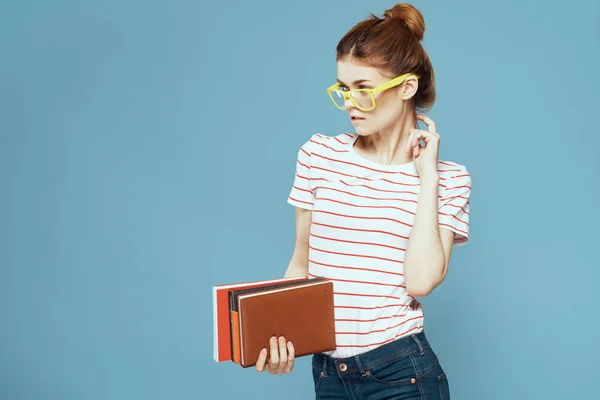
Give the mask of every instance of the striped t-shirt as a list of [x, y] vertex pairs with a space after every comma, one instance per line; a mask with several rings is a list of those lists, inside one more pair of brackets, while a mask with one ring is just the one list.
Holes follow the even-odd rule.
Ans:
[[[322, 276], [333, 282], [337, 349], [326, 353], [334, 357], [347, 357], [362, 353], [400, 337], [423, 331], [423, 312], [421, 304], [406, 292], [403, 273], [403, 261], [417, 206], [420, 180], [413, 162], [399, 165], [381, 165], [365, 159], [354, 152], [353, 145], [359, 135], [345, 133], [334, 137], [316, 134], [299, 149], [294, 184], [288, 199], [289, 203], [312, 211], [309, 245], [309, 277]], [[467, 243], [469, 232], [469, 202], [471, 179], [465, 167], [456, 163], [439, 161], [439, 226], [456, 232], [454, 245]]]

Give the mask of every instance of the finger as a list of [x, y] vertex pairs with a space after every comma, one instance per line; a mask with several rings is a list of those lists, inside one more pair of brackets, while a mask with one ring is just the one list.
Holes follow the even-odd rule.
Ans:
[[278, 347], [277, 338], [275, 337], [271, 337], [270, 342], [270, 356], [268, 366], [269, 372], [274, 373], [279, 363], [279, 351]]
[[287, 343], [288, 351], [288, 360], [285, 371], [287, 373], [291, 372], [294, 366], [295, 356], [295, 350], [292, 342], [291, 341]]
[[419, 141], [423, 138], [426, 133], [425, 131], [420, 130], [416, 130], [414, 136], [413, 135], [413, 140], [411, 145], [413, 148], [419, 146]]
[[278, 366], [277, 371], [278, 374], [282, 374], [285, 372], [285, 368], [288, 360], [288, 356], [286, 346], [286, 341], [284, 337], [280, 337], [279, 340], [279, 362]]
[[417, 146], [417, 145], [422, 139], [425, 143], [429, 143], [435, 140], [439, 139], [439, 135], [435, 132], [431, 132], [420, 130], [418, 130], [418, 132], [416, 136], [413, 140], [413, 146]]
[[434, 121], [428, 117], [424, 115], [420, 114], [418, 114], [417, 113], [416, 118], [422, 120], [428, 127], [428, 131], [431, 132], [436, 132], [436, 126]]
[[426, 144], [429, 143], [439, 140], [440, 135], [435, 132], [423, 132], [423, 133], [422, 137], [421, 137]]
[[255, 369], [259, 372], [263, 372], [265, 368], [266, 358], [268, 353], [266, 348], [263, 348], [260, 352], [257, 361], [255, 365]]
[[406, 142], [405, 147], [405, 152], [408, 152], [410, 150], [411, 146], [412, 139], [414, 132], [413, 130], [409, 135]]

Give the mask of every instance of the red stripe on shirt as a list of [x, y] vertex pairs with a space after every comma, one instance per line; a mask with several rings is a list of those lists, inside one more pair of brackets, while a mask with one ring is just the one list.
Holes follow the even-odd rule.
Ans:
[[337, 347], [340, 348], [351, 347], [362, 348], [381, 345], [387, 343], [388, 343], [396, 339], [397, 337], [405, 335], [415, 330], [423, 328], [422, 324], [421, 326], [417, 326], [407, 331], [399, 333], [393, 338], [380, 342], [367, 344], [365, 345], [348, 345], [338, 344]]
[[344, 322], [374, 322], [380, 320], [387, 319], [391, 319], [397, 317], [404, 317], [408, 314], [393, 314], [395, 315], [388, 316], [384, 316], [372, 319], [337, 319], [336, 317], [335, 321]]
[[401, 300], [401, 297], [388, 295], [368, 294], [360, 293], [356, 293], [336, 292], [332, 292], [336, 295], [352, 296], [365, 297], [386, 298], [397, 300]]
[[444, 212], [438, 212], [439, 215], [442, 215], [453, 218], [462, 223], [468, 226], [470, 225], [468, 223], [464, 221], [452, 214], [442, 213]]
[[344, 230], [348, 230], [362, 232], [378, 233], [383, 234], [394, 236], [399, 238], [408, 240], [410, 238], [409, 237], [390, 232], [379, 230], [371, 230], [367, 229], [351, 228], [325, 224], [313, 221], [312, 224], [325, 227], [336, 229]]
[[289, 195], [289, 199], [290, 199], [296, 202], [308, 204], [312, 206], [314, 204], [311, 202], [309, 202], [296, 199], [290, 196]]
[[304, 179], [310, 181], [322, 181], [331, 182], [324, 178], [313, 178], [305, 177], [296, 173], [296, 176], [299, 178]]
[[464, 207], [456, 205], [450, 204], [444, 204], [443, 207], [451, 207], [460, 208], [465, 214], [469, 215], [469, 213]]
[[[410, 194], [417, 196], [418, 196], [418, 193], [416, 192], [407, 191], [387, 190], [375, 188], [367, 185], [359, 184], [352, 185], [340, 180], [341, 183], [347, 186], [352, 187], [363, 187], [376, 191], [388, 193]], [[410, 200], [400, 199], [403, 201], [408, 201], [415, 202], [414, 200]], [[440, 197], [442, 196], [437, 196]]]
[[470, 190], [471, 190], [471, 186], [467, 185], [463, 185], [459, 186], [448, 187], [445, 189], [449, 191], [457, 189], [466, 188]]
[[346, 143], [341, 141], [336, 137], [333, 138], [341, 144], [345, 145], [349, 145], [351, 143]]
[[341, 255], [345, 256], [358, 257], [365, 258], [378, 259], [384, 261], [392, 262], [394, 263], [403, 264], [403, 262], [398, 260], [396, 260], [380, 257], [361, 254], [355, 254], [347, 253], [335, 252], [327, 250], [319, 249], [309, 245], [309, 248], [316, 251], [324, 252], [330, 254]]
[[370, 220], [386, 220], [398, 223], [412, 228], [412, 225], [402, 221], [396, 219], [385, 217], [373, 217], [355, 216], [340, 214], [322, 210], [316, 210], [313, 212], [318, 213], [323, 213], [331, 215], [333, 215], [346, 218], [365, 219]]
[[[420, 185], [419, 183], [411, 184], [407, 183], [395, 182], [388, 179], [373, 179], [365, 177], [362, 177], [355, 175], [329, 169], [319, 166], [314, 165], [310, 167], [313, 168], [312, 169], [340, 175], [351, 178], [363, 180], [376, 183], [379, 182], [384, 182], [393, 184], [401, 186], [416, 187]], [[440, 183], [439, 186], [446, 188], [446, 186]]]
[[293, 184], [293, 188], [295, 188], [297, 190], [310, 193], [312, 194], [311, 190], [300, 188], [294, 185]]
[[349, 206], [363, 208], [384, 209], [394, 209], [405, 212], [412, 215], [415, 215], [415, 213], [411, 211], [399, 207], [391, 206], [383, 206], [361, 205], [357, 205], [350, 203], [348, 203], [333, 199], [321, 197], [319, 200], [324, 201], [329, 201]]
[[408, 319], [407, 319], [395, 325], [384, 328], [386, 329], [381, 329], [373, 330], [365, 332], [337, 332], [337, 331], [334, 333], [341, 335], [366, 335], [370, 334], [375, 333], [385, 332], [391, 329], [393, 329], [403, 325], [409, 322], [414, 320], [423, 319], [423, 316], [417, 316], [419, 317], [415, 317]]
[[[324, 278], [330, 281], [336, 281], [350, 283], [364, 284], [373, 285], [384, 286], [393, 287], [398, 288], [396, 287], [405, 288], [405, 285], [389, 284], [377, 282], [362, 281], [354, 280], [349, 280], [333, 278], [326, 277]], [[319, 276], [309, 273], [307, 274], [310, 276], [315, 277], [319, 277]]]
[[353, 309], [370, 310], [381, 309], [393, 307], [406, 307], [409, 305], [403, 304], [386, 304], [388, 305], [375, 306], [371, 307], [357, 306], [350, 306], [334, 305], [334, 308], [345, 309]]
[[315, 141], [311, 139], [310, 142], [320, 145], [335, 152], [339, 152], [344, 153], [349, 151], [347, 150], [341, 150], [335, 149], [322, 143]]
[[459, 199], [469, 200], [469, 198], [464, 196], [450, 196], [452, 197], [442, 198], [441, 200], [442, 202], [446, 202], [454, 199], [461, 198]]
[[405, 250], [407, 249], [394, 246], [383, 244], [378, 243], [368, 242], [353, 241], [340, 239], [327, 237], [318, 235], [311, 233], [310, 236], [315, 237], [321, 239], [327, 240], [344, 243], [358, 244], [365, 245], [379, 246], [401, 251], [407, 251]]
[[326, 267], [335, 268], [354, 270], [358, 270], [368, 272], [372, 272], [388, 274], [398, 276], [403, 276], [403, 274], [402, 273], [386, 271], [385, 270], [381, 270], [366, 268], [359, 267], [345, 266], [336, 265], [323, 263], [315, 261], [309, 258], [309, 262]]
[[402, 172], [390, 171], [380, 170], [369, 167], [354, 163], [328, 157], [322, 155], [317, 153], [313, 153], [313, 157], [314, 156], [333, 162], [342, 163], [342, 164], [351, 165], [359, 168], [364, 169], [370, 170], [376, 172], [390, 174], [401, 174], [410, 177], [419, 179], [419, 176]]
[[414, 203], [415, 203], [416, 205], [417, 201], [398, 198], [387, 198], [375, 197], [363, 195], [356, 194], [351, 192], [341, 190], [333, 188], [321, 186], [317, 186], [314, 190], [329, 190], [334, 191], [340, 193], [347, 194], [356, 197], [364, 198], [373, 200], [382, 201], [402, 201]]
[[455, 164], [442, 161], [437, 161], [441, 164], [449, 166], [454, 167], [457, 165]]

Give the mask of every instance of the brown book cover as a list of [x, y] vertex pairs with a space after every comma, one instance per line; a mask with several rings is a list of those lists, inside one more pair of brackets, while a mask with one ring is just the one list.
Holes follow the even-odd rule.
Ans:
[[247, 293], [238, 293], [236, 297], [239, 322], [241, 365], [246, 368], [254, 365], [262, 348], [269, 348], [269, 341], [272, 336], [283, 336], [294, 344], [295, 356], [298, 357], [336, 349], [335, 337], [333, 295], [333, 283], [322, 278], [314, 278], [303, 282], [274, 288], [266, 288], [262, 291], [252, 290]]
[[231, 347], [232, 359], [235, 363], [240, 364], [241, 360], [240, 335], [238, 304], [238, 295], [243, 294], [262, 292], [268, 289], [280, 288], [306, 284], [325, 279], [323, 278], [306, 278], [304, 279], [300, 280], [272, 281], [268, 281], [256, 286], [249, 287], [231, 290], [228, 294], [229, 300], [230, 323], [231, 333]]

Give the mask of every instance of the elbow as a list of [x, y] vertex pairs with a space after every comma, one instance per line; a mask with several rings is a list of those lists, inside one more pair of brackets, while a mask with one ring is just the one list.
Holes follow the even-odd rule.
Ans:
[[413, 297], [424, 297], [429, 295], [434, 289], [436, 285], [424, 283], [417, 283], [409, 284], [407, 281], [406, 286], [407, 292]]
[[427, 296], [432, 293], [435, 288], [444, 280], [445, 276], [445, 269], [441, 269], [440, 273], [433, 276], [419, 276], [405, 275], [405, 281], [406, 289], [409, 295], [413, 297], [423, 297]]

